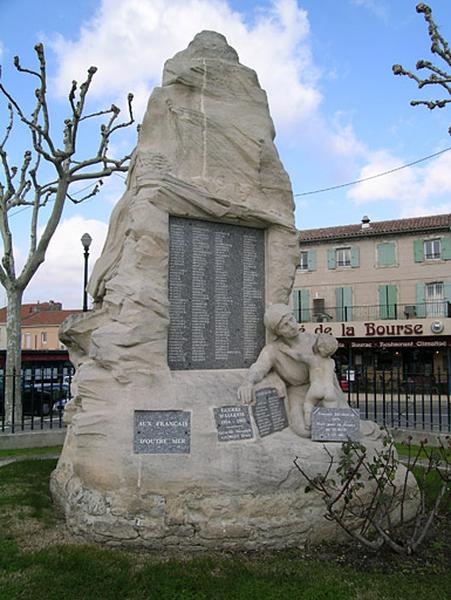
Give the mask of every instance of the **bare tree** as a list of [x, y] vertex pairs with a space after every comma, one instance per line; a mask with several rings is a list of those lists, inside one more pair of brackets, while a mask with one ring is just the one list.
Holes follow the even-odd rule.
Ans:
[[[114, 105], [105, 110], [84, 115], [86, 98], [97, 67], [91, 67], [84, 82], [78, 87], [77, 81], [73, 81], [68, 95], [70, 115], [62, 124], [62, 138], [59, 147], [51, 132], [50, 113], [47, 96], [48, 92], [46, 61], [43, 45], [38, 43], [35, 47], [38, 63], [38, 70], [23, 68], [18, 57], [14, 57], [14, 65], [18, 72], [31, 76], [37, 81], [34, 108], [29, 116], [0, 82], [0, 96], [6, 104], [5, 109], [7, 120], [0, 142], [0, 233], [3, 243], [3, 252], [0, 268], [0, 282], [5, 289], [7, 300], [7, 355], [5, 379], [5, 409], [8, 420], [12, 419], [13, 392], [16, 399], [15, 418], [19, 418], [21, 408], [20, 395], [21, 341], [21, 304], [24, 291], [44, 260], [49, 243], [60, 221], [67, 198], [77, 204], [97, 194], [103, 178], [115, 172], [127, 172], [129, 155], [118, 160], [109, 157], [109, 143], [113, 133], [133, 123], [132, 103], [133, 95], [128, 95], [128, 121], [118, 122], [119, 108]], [[30, 208], [29, 242], [28, 254], [22, 269], [18, 272], [15, 261], [12, 230], [10, 220], [11, 210], [21, 206]], [[79, 147], [80, 126], [83, 122], [101, 116], [101, 123], [98, 144], [91, 157], [80, 160], [75, 157]], [[18, 166], [12, 164], [7, 152], [7, 146], [12, 140], [15, 127], [21, 122], [29, 132], [30, 148], [26, 150]], [[82, 197], [76, 198], [68, 192], [70, 185], [82, 181], [93, 181], [89, 191]], [[50, 174], [45, 181], [40, 180], [46, 164], [50, 169]], [[45, 208], [45, 226], [38, 225]]]
[[[424, 18], [428, 25], [428, 32], [431, 42], [431, 52], [439, 59], [438, 66], [430, 61], [426, 60], [419, 60], [416, 64], [417, 71], [424, 71], [426, 76], [422, 77], [405, 69], [399, 64], [393, 65], [392, 70], [395, 75], [404, 75], [412, 79], [416, 82], [419, 90], [432, 85], [434, 89], [441, 88], [445, 97], [437, 100], [412, 100], [410, 104], [413, 106], [423, 105], [431, 109], [444, 107], [451, 102], [451, 98], [446, 96], [451, 96], [451, 75], [449, 71], [451, 67], [451, 55], [448, 43], [445, 39], [439, 32], [438, 27], [433, 18], [431, 8], [427, 5], [423, 3], [419, 3], [416, 7], [417, 12], [424, 15]], [[451, 126], [448, 130], [451, 136]]]

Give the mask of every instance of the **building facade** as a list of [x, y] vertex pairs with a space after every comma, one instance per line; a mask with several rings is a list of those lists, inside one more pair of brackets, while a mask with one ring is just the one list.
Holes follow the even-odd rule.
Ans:
[[[339, 368], [353, 376], [365, 368], [374, 372], [396, 368], [400, 371], [402, 379], [409, 372], [425, 377], [451, 371], [451, 214], [377, 222], [373, 223], [365, 216], [360, 224], [300, 231], [300, 260], [293, 293], [293, 305], [296, 316], [304, 331], [332, 333], [339, 339], [340, 347], [337, 357]], [[450, 388], [448, 379], [442, 386]]]
[[[65, 347], [59, 340], [58, 333], [59, 327], [64, 320], [70, 315], [82, 311], [76, 310], [64, 310], [61, 303], [50, 301], [48, 302], [29, 304], [23, 304], [21, 308], [21, 317], [22, 321], [21, 340], [23, 351], [51, 351], [64, 349]], [[0, 350], [6, 350], [6, 307], [0, 309]]]

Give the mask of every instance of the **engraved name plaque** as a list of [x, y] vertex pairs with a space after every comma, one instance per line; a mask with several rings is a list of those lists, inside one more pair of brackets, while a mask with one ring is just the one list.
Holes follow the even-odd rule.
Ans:
[[339, 442], [351, 440], [356, 441], [360, 439], [360, 417], [358, 409], [344, 408], [334, 408], [314, 407], [312, 414], [312, 432], [311, 439], [314, 441], [334, 441]]
[[161, 411], [139, 410], [134, 413], [134, 453], [157, 454], [190, 453], [191, 419], [191, 413], [187, 411], [175, 410]]
[[251, 423], [249, 408], [248, 406], [234, 405], [214, 408], [214, 414], [219, 441], [233, 441], [251, 439], [254, 437]]
[[265, 342], [265, 334], [263, 321], [265, 290], [264, 255], [264, 231], [260, 229], [174, 217], [169, 217], [169, 303], [168, 363], [170, 368], [176, 370], [205, 369], [247, 368], [255, 361]]
[[253, 415], [259, 431], [260, 436], [263, 437], [282, 430], [288, 426], [288, 420], [283, 399], [280, 398], [275, 388], [263, 388], [255, 392], [255, 404], [252, 405]]

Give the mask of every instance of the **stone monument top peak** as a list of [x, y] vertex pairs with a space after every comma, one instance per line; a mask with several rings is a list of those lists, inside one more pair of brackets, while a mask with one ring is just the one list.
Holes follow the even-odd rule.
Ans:
[[169, 62], [182, 60], [187, 61], [198, 59], [215, 59], [229, 62], [238, 63], [239, 59], [237, 52], [229, 45], [225, 36], [215, 31], [209, 30], [203, 30], [197, 34], [189, 44], [187, 48], [182, 51], [177, 53]]

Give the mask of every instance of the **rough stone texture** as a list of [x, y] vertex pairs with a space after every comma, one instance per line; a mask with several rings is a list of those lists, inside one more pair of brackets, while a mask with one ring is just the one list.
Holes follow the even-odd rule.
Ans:
[[[324, 509], [315, 494], [303, 494], [304, 482], [292, 462], [297, 454], [313, 473], [324, 471], [329, 459], [321, 445], [299, 437], [289, 429], [262, 438], [224, 443], [218, 441], [213, 408], [237, 403], [237, 391], [245, 373], [241, 370], [199, 371], [170, 371], [167, 362], [168, 304], [168, 219], [171, 215], [265, 228], [266, 240], [266, 303], [287, 302], [298, 258], [291, 186], [273, 145], [274, 132], [265, 93], [259, 86], [255, 72], [238, 63], [238, 57], [222, 35], [202, 31], [187, 48], [165, 64], [162, 86], [151, 95], [128, 177], [126, 192], [114, 209], [104, 250], [95, 267], [88, 289], [95, 300], [95, 311], [67, 319], [60, 334], [77, 369], [74, 400], [65, 408], [68, 430], [61, 458], [51, 480], [52, 495], [65, 512], [70, 530], [102, 543], [189, 549], [287, 547], [337, 534], [335, 528], [322, 518]], [[134, 410], [191, 410], [191, 454], [133, 454]], [[339, 452], [340, 444], [328, 444], [331, 452]]]

